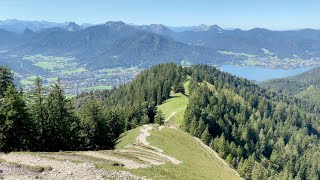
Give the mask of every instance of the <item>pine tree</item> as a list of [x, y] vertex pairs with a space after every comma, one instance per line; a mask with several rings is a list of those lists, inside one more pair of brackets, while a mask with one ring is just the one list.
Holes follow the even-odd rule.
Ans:
[[27, 112], [25, 103], [21, 93], [16, 91], [13, 86], [14, 85], [9, 85], [7, 89], [4, 93], [4, 97], [1, 99], [0, 108], [0, 150], [5, 152], [12, 151], [29, 150], [33, 142], [33, 124], [29, 117]]
[[205, 122], [201, 119], [200, 120], [198, 126], [195, 130], [194, 135], [195, 136], [199, 138], [201, 138], [202, 133], [205, 131], [206, 127], [206, 126]]
[[209, 127], [207, 124], [206, 128], [201, 135], [201, 139], [205, 144], [209, 145], [210, 141], [211, 141], [211, 137], [209, 133]]
[[163, 114], [161, 110], [158, 110], [155, 116], [155, 123], [160, 124], [158, 125], [163, 125], [164, 123], [164, 119], [165, 121]]
[[195, 135], [197, 127], [198, 127], [198, 122], [196, 117], [194, 116], [192, 119], [191, 124], [189, 129], [189, 133], [192, 135]]
[[13, 73], [9, 70], [11, 69], [1, 66], [0, 67], [0, 98], [3, 97], [4, 94], [7, 89], [10, 85], [13, 85]]
[[108, 127], [110, 132], [110, 137], [111, 143], [108, 148], [113, 148], [116, 142], [116, 141], [121, 134], [122, 133], [124, 132], [124, 127], [125, 123], [124, 122], [121, 118], [118, 111], [113, 110], [108, 113], [107, 118]]
[[180, 93], [185, 94], [185, 90], [183, 85], [180, 81], [180, 83], [174, 85], [173, 87], [173, 91], [176, 93]]
[[143, 115], [145, 116], [142, 116], [142, 121], [141, 119], [142, 124], [149, 124], [150, 122], [150, 120], [148, 116], [147, 115]]
[[89, 100], [83, 105], [79, 111], [80, 123], [80, 125], [79, 136], [81, 140], [81, 149], [98, 149], [102, 146], [104, 145], [103, 140], [106, 139], [111, 138], [106, 135], [103, 135], [102, 130], [102, 129], [106, 129], [106, 120], [104, 119], [103, 118], [101, 110], [96, 101], [92, 100]]
[[34, 85], [34, 89], [31, 91], [30, 96], [29, 110], [31, 117], [36, 125], [36, 134], [35, 134], [38, 146], [37, 147], [40, 151], [43, 147], [44, 139], [43, 135], [47, 132], [45, 132], [45, 128], [47, 121], [47, 111], [45, 101], [45, 90], [39, 77], [38, 76], [35, 80]]
[[47, 106], [46, 108], [48, 112], [47, 124], [45, 127], [45, 146], [48, 150], [53, 151], [57, 151], [66, 149], [70, 149], [73, 143], [73, 139], [71, 131], [75, 123], [74, 115], [70, 103], [65, 96], [59, 80], [58, 82], [52, 86], [52, 88], [47, 98]]

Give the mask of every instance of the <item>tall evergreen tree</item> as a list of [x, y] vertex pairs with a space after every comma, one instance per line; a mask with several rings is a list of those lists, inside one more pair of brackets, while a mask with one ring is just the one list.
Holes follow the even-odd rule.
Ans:
[[70, 149], [73, 143], [74, 139], [72, 132], [76, 122], [75, 121], [74, 115], [72, 111], [72, 107], [70, 103], [65, 96], [59, 80], [58, 82], [52, 86], [52, 88], [47, 98], [47, 104], [46, 108], [48, 114], [47, 123], [45, 127], [45, 146], [48, 150], [57, 151], [65, 149]]
[[86, 102], [84, 106], [83, 105], [79, 111], [80, 123], [80, 125], [79, 136], [81, 140], [82, 148], [80, 149], [98, 149], [103, 148], [110, 144], [108, 141], [110, 138], [109, 128], [107, 126], [107, 122], [105, 118], [103, 117], [101, 109], [95, 100], [90, 100]]
[[164, 117], [164, 116], [161, 110], [158, 110], [155, 116], [155, 123], [160, 124], [158, 125], [163, 125], [165, 120]]
[[9, 70], [11, 69], [1, 66], [0, 67], [0, 98], [3, 97], [4, 94], [7, 89], [10, 85], [13, 85], [13, 73]]
[[4, 97], [0, 101], [1, 101], [0, 106], [0, 150], [8, 152], [9, 151], [15, 151], [26, 150], [32, 146], [33, 140], [32, 141], [33, 133], [33, 124], [29, 117], [27, 112], [26, 107], [22, 94], [14, 89], [13, 85], [9, 85], [7, 89], [4, 93]]
[[45, 128], [47, 125], [47, 112], [45, 98], [45, 90], [42, 84], [41, 78], [37, 77], [35, 80], [34, 84], [34, 88], [31, 92], [29, 96], [30, 97], [29, 110], [31, 117], [36, 125], [36, 137], [39, 150], [43, 149], [44, 137], [45, 132], [46, 134]]

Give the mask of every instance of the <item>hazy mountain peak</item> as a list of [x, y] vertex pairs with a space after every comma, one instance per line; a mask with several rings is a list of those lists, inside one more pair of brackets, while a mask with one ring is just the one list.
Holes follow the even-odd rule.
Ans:
[[105, 26], [122, 26], [127, 25], [122, 21], [109, 21], [105, 23]]
[[81, 27], [77, 24], [74, 22], [70, 22], [66, 28], [68, 31], [77, 31], [81, 30]]
[[34, 33], [31, 29], [27, 28], [24, 30], [24, 34], [33, 34]]
[[198, 32], [202, 31], [206, 31], [210, 29], [211, 28], [207, 25], [205, 24], [201, 24], [198, 26], [194, 27], [193, 31]]
[[172, 31], [172, 30], [165, 26], [161, 24], [151, 24], [149, 25], [144, 25], [140, 26], [140, 29], [143, 30], [158, 34], [164, 35], [168, 35], [173, 32]]
[[271, 31], [265, 28], [260, 28], [256, 27], [258, 28], [254, 28], [248, 31], [257, 32], [264, 32]]
[[220, 32], [224, 30], [219, 26], [217, 25], [213, 25], [209, 27], [209, 30], [213, 31], [212, 30]]

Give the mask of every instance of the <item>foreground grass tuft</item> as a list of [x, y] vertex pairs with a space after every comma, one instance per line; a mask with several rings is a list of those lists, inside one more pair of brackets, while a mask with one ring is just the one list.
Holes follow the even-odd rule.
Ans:
[[49, 166], [44, 166], [46, 167], [40, 166], [34, 166], [21, 164], [13, 162], [10, 162], [10, 164], [16, 167], [20, 168], [24, 168], [30, 171], [39, 173], [47, 171], [51, 171], [53, 168]]

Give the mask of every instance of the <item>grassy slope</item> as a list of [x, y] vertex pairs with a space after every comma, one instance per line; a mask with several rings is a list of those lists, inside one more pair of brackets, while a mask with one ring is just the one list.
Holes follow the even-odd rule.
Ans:
[[120, 149], [127, 145], [135, 143], [135, 141], [140, 132], [140, 128], [137, 128], [130, 130], [126, 132], [121, 135], [119, 140], [118, 140], [116, 145], [116, 149]]
[[[149, 177], [159, 179], [238, 179], [238, 177], [232, 172], [224, 167], [221, 161], [216, 157], [214, 157], [206, 150], [191, 136], [189, 134], [177, 129], [165, 128], [166, 129], [152, 131], [151, 136], [147, 139], [152, 145], [161, 148], [168, 154], [185, 163], [177, 165], [168, 164], [152, 168], [135, 170], [135, 173]], [[184, 85], [186, 93], [184, 95], [180, 93], [172, 94], [172, 98], [169, 99], [163, 104], [158, 107], [164, 114], [166, 120], [175, 111], [175, 115], [170, 117], [169, 123], [179, 128], [183, 122], [184, 113], [187, 106], [189, 93], [188, 88], [190, 81], [187, 81]], [[214, 90], [213, 85], [207, 83], [209, 89]]]
[[188, 101], [188, 97], [180, 93], [175, 93], [177, 94], [171, 94], [171, 98], [169, 99], [163, 104], [158, 107], [164, 114], [166, 121], [170, 116], [169, 123], [177, 127], [179, 127], [182, 125], [183, 121], [184, 113], [186, 109]]
[[[155, 129], [151, 131], [151, 136], [147, 138], [148, 142], [152, 145], [162, 149], [167, 154], [183, 162], [182, 164], [176, 165], [170, 163], [163, 165], [158, 166], [154, 166], [150, 168], [145, 168], [130, 170], [132, 173], [154, 179], [192, 179], [196, 180], [209, 179], [226, 179], [230, 180], [235, 179], [239, 179], [236, 175], [225, 167], [219, 159], [213, 156], [205, 149], [200, 145], [198, 141], [188, 134], [178, 129], [168, 128], [160, 129]], [[138, 133], [139, 128], [133, 130], [126, 133], [120, 140], [120, 142], [117, 147], [118, 149], [126, 145], [124, 142], [129, 143], [133, 143]]]
[[165, 119], [167, 120], [169, 119], [169, 123], [173, 125], [178, 128], [181, 127], [181, 126], [183, 122], [184, 113], [186, 109], [188, 101], [188, 98], [189, 92], [188, 88], [190, 81], [186, 81], [188, 82], [184, 83], [185, 91], [185, 95], [181, 93], [173, 93], [171, 94], [171, 98], [166, 101], [161, 105], [157, 108], [160, 110], [164, 113]]

